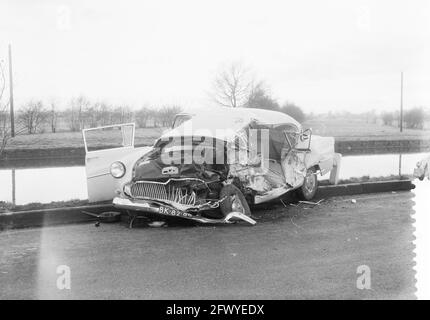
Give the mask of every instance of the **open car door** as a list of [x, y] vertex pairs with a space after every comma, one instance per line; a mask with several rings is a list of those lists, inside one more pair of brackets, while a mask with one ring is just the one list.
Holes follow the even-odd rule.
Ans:
[[308, 129], [301, 132], [297, 143], [296, 150], [302, 152], [305, 156], [304, 160], [306, 168], [317, 166], [319, 170], [319, 174], [322, 176], [331, 171], [329, 180], [331, 184], [337, 184], [341, 162], [341, 154], [335, 152], [335, 141], [334, 137], [324, 137], [312, 134], [312, 130]]
[[85, 158], [87, 182], [88, 198], [90, 202], [108, 201], [113, 199], [116, 191], [122, 184], [128, 175], [121, 178], [115, 178], [111, 175], [110, 170], [111, 164], [116, 161], [120, 161], [127, 165], [122, 159], [135, 152], [134, 143], [135, 126], [134, 123], [129, 123], [125, 124], [113, 125], [87, 129], [82, 130], [84, 141], [86, 154]]

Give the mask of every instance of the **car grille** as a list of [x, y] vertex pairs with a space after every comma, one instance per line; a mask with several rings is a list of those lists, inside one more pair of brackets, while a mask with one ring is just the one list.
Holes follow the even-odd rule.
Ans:
[[195, 205], [196, 201], [196, 196], [194, 192], [190, 192], [185, 188], [181, 188], [168, 183], [164, 183], [148, 181], [139, 181], [131, 184], [130, 188], [131, 196], [138, 199], [148, 199], [173, 202], [185, 205]]

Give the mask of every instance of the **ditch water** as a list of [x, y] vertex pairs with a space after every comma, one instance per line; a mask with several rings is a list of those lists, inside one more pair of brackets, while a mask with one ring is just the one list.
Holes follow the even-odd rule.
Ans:
[[[34, 202], [45, 203], [49, 203], [53, 201], [65, 201], [75, 199], [85, 200], [87, 197], [85, 167], [81, 165], [76, 165], [72, 166], [33, 167], [19, 168], [0, 168], [0, 201], [13, 202], [17, 205], [21, 205]], [[409, 153], [405, 154], [356, 155], [343, 157], [340, 172], [340, 179], [360, 178], [364, 176], [375, 177], [394, 175], [411, 175], [418, 161], [424, 158], [428, 154], [424, 153]], [[328, 179], [328, 175], [319, 178], [322, 179]]]

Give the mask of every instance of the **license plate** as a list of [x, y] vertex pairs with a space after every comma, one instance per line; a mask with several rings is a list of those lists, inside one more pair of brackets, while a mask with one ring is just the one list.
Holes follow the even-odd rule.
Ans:
[[191, 217], [192, 215], [188, 213], [172, 208], [164, 206], [160, 206], [159, 209], [159, 213], [165, 215], [181, 217]]

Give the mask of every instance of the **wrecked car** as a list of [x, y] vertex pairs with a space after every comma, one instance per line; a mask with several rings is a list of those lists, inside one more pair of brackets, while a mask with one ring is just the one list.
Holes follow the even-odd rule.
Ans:
[[417, 163], [415, 168], [414, 169], [413, 175], [416, 179], [417, 178], [422, 181], [426, 176], [429, 180], [430, 178], [430, 174], [429, 170], [430, 164], [430, 156], [422, 160]]
[[[276, 199], [290, 192], [295, 192], [301, 199], [309, 201], [315, 196], [318, 186], [317, 175], [330, 174], [330, 183], [337, 184], [341, 155], [334, 152], [334, 138], [314, 135], [310, 129], [304, 130], [296, 120], [284, 113], [259, 109], [219, 107], [215, 109], [177, 115], [171, 128], [162, 134], [151, 147], [134, 147], [135, 126], [131, 123], [83, 130], [86, 153], [86, 165], [88, 196], [90, 202], [111, 201], [116, 208], [132, 211], [139, 215], [182, 218], [204, 223], [228, 223], [240, 219], [253, 223], [250, 207]], [[122, 134], [121, 147], [104, 150], [89, 150], [87, 135], [96, 131], [103, 132], [113, 128], [119, 129]]]

